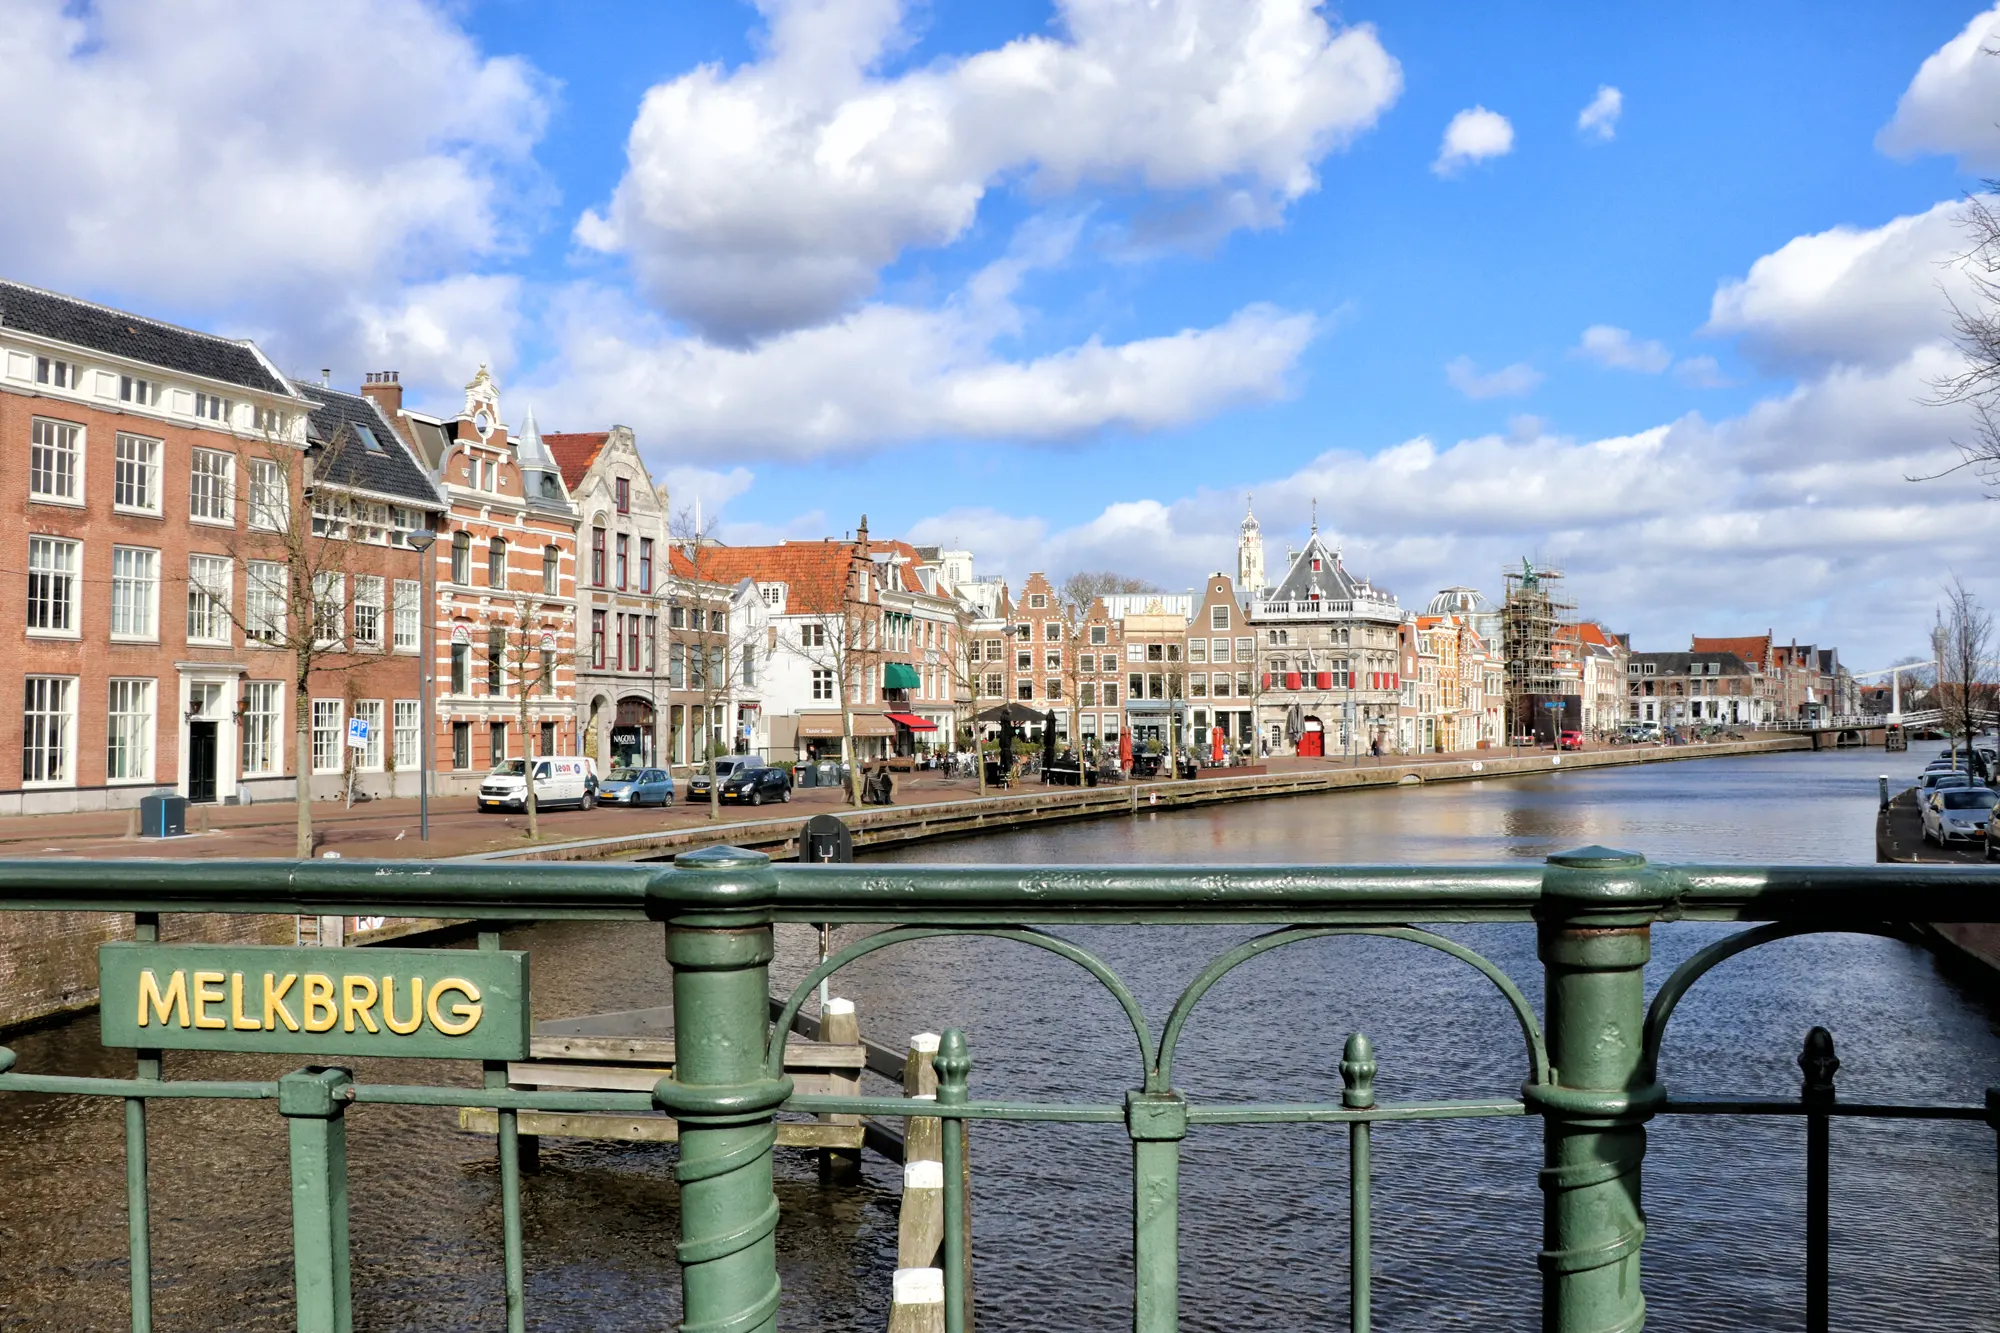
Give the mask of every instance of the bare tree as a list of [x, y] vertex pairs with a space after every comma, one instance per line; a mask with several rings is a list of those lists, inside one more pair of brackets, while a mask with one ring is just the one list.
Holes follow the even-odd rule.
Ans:
[[[278, 650], [286, 657], [293, 701], [296, 821], [295, 854], [302, 859], [313, 856], [311, 681], [316, 672], [349, 670], [367, 659], [356, 657], [347, 629], [356, 589], [349, 577], [353, 548], [349, 502], [344, 494], [314, 488], [313, 457], [267, 431], [260, 446], [243, 451], [223, 492], [204, 498], [233, 516], [239, 501], [237, 489], [247, 489], [248, 504], [244, 528], [234, 529], [226, 547], [229, 567], [245, 570], [245, 592], [240, 608], [230, 589], [228, 569], [200, 572], [191, 567], [187, 585], [189, 617], [228, 623], [248, 641]], [[248, 474], [248, 488], [237, 488], [233, 477]]]
[[700, 696], [701, 719], [695, 737], [701, 746], [699, 762], [708, 766], [710, 819], [720, 818], [720, 787], [714, 762], [728, 747], [714, 739], [714, 720], [733, 704], [745, 666], [758, 649], [748, 630], [732, 613], [732, 601], [714, 555], [721, 548], [714, 535], [714, 519], [704, 524], [691, 509], [682, 509], [670, 521], [670, 541], [681, 559], [669, 561], [667, 587], [684, 614], [677, 634], [669, 616], [670, 685], [674, 659], [683, 661], [685, 687]]
[[538, 805], [533, 785], [535, 764], [539, 756], [532, 713], [535, 698], [552, 699], [560, 668], [575, 665], [575, 650], [561, 647], [561, 625], [551, 613], [536, 614], [537, 598], [524, 593], [513, 597], [511, 618], [493, 610], [486, 618], [489, 654], [497, 652], [501, 681], [515, 689], [522, 746], [527, 824], [524, 836], [532, 840], [538, 836]]
[[1058, 590], [1060, 601], [1065, 608], [1080, 606], [1087, 611], [1092, 602], [1101, 597], [1118, 594], [1139, 594], [1159, 592], [1157, 585], [1145, 580], [1109, 571], [1078, 571], [1067, 577]]
[[1968, 744], [1994, 712], [2000, 689], [1992, 682], [1993, 617], [1957, 577], [1945, 589], [1946, 601], [1934, 633], [1941, 679], [1936, 693], [1945, 729]]
[[857, 575], [852, 562], [841, 573], [838, 591], [827, 590], [818, 595], [825, 605], [801, 605], [800, 591], [793, 590], [794, 601], [787, 604], [788, 615], [796, 622], [794, 634], [780, 638], [784, 648], [804, 662], [815, 675], [816, 684], [830, 685], [838, 704], [842, 722], [842, 760], [847, 770], [847, 800], [852, 807], [861, 805], [861, 781], [854, 731], [854, 705], [873, 663], [880, 658], [875, 640], [880, 631], [879, 620], [868, 615], [869, 604], [858, 599], [854, 585]]
[[982, 641], [972, 633], [972, 618], [961, 614], [953, 644], [948, 650], [938, 654], [939, 664], [943, 667], [956, 699], [961, 696], [969, 701], [971, 716], [968, 721], [978, 793], [983, 796], [986, 790], [983, 751], [977, 714], [981, 711], [984, 677], [988, 665], [999, 666], [985, 661]]
[[1972, 439], [1955, 441], [1963, 461], [1948, 472], [1971, 466], [1989, 488], [2000, 486], [2000, 208], [1996, 208], [2000, 181], [1988, 180], [1982, 193], [1969, 194], [1958, 221], [1971, 243], [1954, 261], [1963, 268], [1973, 292], [1970, 302], [1949, 298], [1953, 336], [1967, 364], [1960, 372], [1932, 380], [1932, 406], [1968, 406], [1973, 420]]

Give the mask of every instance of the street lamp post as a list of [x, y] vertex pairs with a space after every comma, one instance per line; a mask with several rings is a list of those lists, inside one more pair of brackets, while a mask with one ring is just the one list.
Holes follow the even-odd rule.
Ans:
[[406, 538], [407, 545], [416, 551], [421, 561], [421, 598], [419, 635], [421, 658], [420, 684], [419, 767], [420, 841], [428, 841], [428, 791], [431, 773], [431, 744], [434, 721], [431, 699], [435, 654], [432, 626], [434, 561], [429, 554], [437, 537], [428, 530], [409, 533]]

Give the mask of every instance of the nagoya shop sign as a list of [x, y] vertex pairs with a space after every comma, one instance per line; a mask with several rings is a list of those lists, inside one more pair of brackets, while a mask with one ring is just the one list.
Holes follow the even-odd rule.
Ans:
[[529, 1049], [528, 958], [524, 952], [404, 949], [334, 949], [118, 942], [99, 947], [102, 1043], [111, 1047], [286, 1053], [313, 1057], [339, 1055], [498, 1060], [526, 1058]]

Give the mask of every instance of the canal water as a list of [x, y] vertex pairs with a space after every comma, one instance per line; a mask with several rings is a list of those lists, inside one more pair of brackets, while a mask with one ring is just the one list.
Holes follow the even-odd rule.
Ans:
[[[931, 862], [1426, 863], [1528, 859], [1595, 842], [1680, 861], [1871, 862], [1876, 773], [1915, 774], [1925, 751], [1762, 756], [1274, 801], [1104, 821], [933, 845], [882, 859]], [[1511, 1014], [1483, 978], [1440, 954], [1391, 941], [1348, 938], [1296, 944], [1237, 970], [1204, 999], [1182, 1041], [1174, 1079], [1194, 1100], [1338, 1100], [1340, 1045], [1352, 1030], [1375, 1041], [1383, 1100], [1514, 1096], [1526, 1066]], [[1873, 938], [1830, 936], [1773, 944], [1724, 964], [1683, 1001], [1668, 1039], [1662, 1072], [1677, 1095], [1797, 1095], [1802, 1035], [1817, 1023], [1836, 1035], [1843, 1097], [1976, 1103], [2000, 1077], [2000, 1011], [1921, 950]], [[1539, 1126], [1529, 1119], [1380, 1126], [1375, 1134], [1375, 1325], [1380, 1330], [1527, 1329], [1536, 1326]], [[1833, 1306], [1835, 1327], [1995, 1328], [1995, 1135], [1982, 1124], [1838, 1122], [1833, 1127]], [[1346, 1326], [1346, 1132], [1339, 1127], [1198, 1128], [1184, 1144], [1182, 1328], [1235, 1331]], [[1796, 1121], [1661, 1118], [1648, 1131], [1646, 1280], [1652, 1330], [1802, 1329], [1803, 1125]], [[1083, 971], [1007, 942], [954, 938], [886, 950], [859, 961], [838, 982], [878, 1041], [956, 1025], [968, 1032], [977, 1096], [1112, 1102], [1137, 1080], [1135, 1048], [1117, 1006]], [[1129, 1328], [1129, 1143], [1119, 1126], [980, 1125], [972, 1133], [976, 1321], [987, 1330]], [[497, 1175], [489, 1141], [459, 1133], [448, 1111], [367, 1106], [349, 1112], [357, 1329], [488, 1329], [502, 1326]], [[152, 1110], [158, 1328], [289, 1328], [291, 1283], [283, 1124], [270, 1105], [183, 1102]], [[0, 1330], [126, 1328], [121, 1114], [116, 1102], [0, 1096]], [[677, 1320], [676, 1197], [670, 1147], [550, 1142], [524, 1190], [530, 1329], [655, 1331]], [[859, 1185], [821, 1185], [810, 1153], [779, 1150], [786, 1329], [881, 1330], [895, 1255], [897, 1172], [871, 1157]], [[552, 924], [508, 932], [507, 947], [532, 949], [539, 1018], [663, 1003], [668, 983], [657, 926]], [[1218, 927], [1070, 929], [1133, 986], [1157, 1031], [1176, 994], [1205, 962], [1250, 932]], [[101, 1049], [92, 1018], [18, 1038], [20, 1069], [123, 1074], [129, 1056]], [[1504, 970], [1541, 1006], [1531, 927], [1447, 927]], [[1681, 924], [1656, 929], [1651, 984], [1729, 927]], [[171, 1058], [172, 1077], [272, 1077], [284, 1063], [256, 1056]], [[363, 1061], [365, 1081], [476, 1081], [454, 1066]], [[778, 971], [796, 979], [812, 961], [812, 932], [785, 931]]]

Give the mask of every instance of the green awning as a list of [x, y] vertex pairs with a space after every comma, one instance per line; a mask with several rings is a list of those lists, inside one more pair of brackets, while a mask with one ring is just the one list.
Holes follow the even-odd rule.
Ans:
[[883, 688], [888, 689], [921, 689], [921, 681], [915, 668], [907, 664], [898, 662], [886, 662], [884, 666]]

